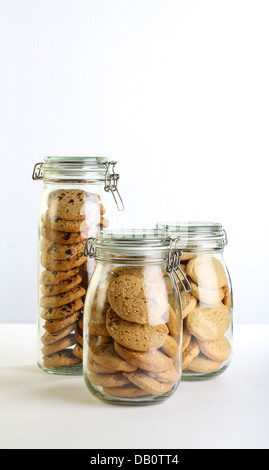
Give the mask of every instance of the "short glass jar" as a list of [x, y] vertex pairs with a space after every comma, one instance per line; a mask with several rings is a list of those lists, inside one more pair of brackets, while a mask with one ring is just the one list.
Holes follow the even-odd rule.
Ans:
[[95, 261], [83, 255], [85, 240], [90, 236], [96, 236], [98, 232], [111, 225], [114, 203], [113, 198], [117, 203], [119, 210], [124, 208], [117, 189], [117, 184], [119, 176], [114, 170], [115, 162], [108, 162], [107, 158], [91, 157], [48, 157], [41, 163], [37, 163], [34, 168], [32, 178], [36, 180], [43, 180], [43, 190], [40, 202], [38, 222], [38, 366], [47, 372], [64, 375], [82, 375], [82, 333], [84, 300], [88, 283], [95, 266]]
[[231, 360], [232, 354], [233, 328], [233, 300], [231, 280], [223, 258], [224, 248], [227, 244], [227, 234], [220, 223], [204, 222], [161, 222], [157, 224], [158, 229], [166, 230], [171, 237], [178, 237], [177, 246], [182, 252], [180, 265], [185, 274], [192, 290], [187, 293], [179, 286], [182, 309], [183, 325], [182, 358], [182, 380], [194, 380], [207, 379], [221, 374], [228, 366]]
[[[110, 403], [138, 405], [162, 402], [174, 393], [180, 381], [181, 369], [180, 361], [181, 357], [182, 324], [179, 295], [173, 273], [177, 268], [176, 250], [171, 250], [172, 242], [167, 233], [147, 230], [132, 230], [98, 234], [97, 238], [89, 238], [85, 247], [85, 254], [89, 254], [90, 259], [95, 258], [96, 267], [87, 290], [84, 309], [83, 342], [83, 370], [85, 383], [92, 394], [96, 397]], [[173, 294], [168, 302], [169, 293]]]

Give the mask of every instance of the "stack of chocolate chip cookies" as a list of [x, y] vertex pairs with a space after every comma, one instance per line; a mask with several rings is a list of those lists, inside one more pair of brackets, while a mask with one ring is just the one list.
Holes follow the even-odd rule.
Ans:
[[41, 321], [41, 337], [43, 361], [43, 368], [74, 366], [82, 361], [82, 329], [84, 300], [89, 279], [95, 266], [90, 259], [83, 255], [85, 241], [86, 237], [95, 236], [103, 227], [109, 225], [103, 215], [104, 209], [99, 196], [80, 189], [59, 189], [49, 193], [46, 200], [47, 209], [41, 217], [42, 225], [40, 231], [40, 264], [44, 269], [40, 272], [39, 283], [39, 301]]
[[182, 370], [188, 374], [209, 374], [218, 371], [229, 358], [232, 351], [231, 345], [227, 333], [229, 329], [231, 321], [230, 314], [232, 306], [232, 297], [227, 274], [220, 260], [210, 255], [183, 254], [183, 258], [184, 268], [192, 289], [190, 293], [184, 293], [181, 289], [181, 296], [183, 316]]
[[[162, 272], [158, 267], [146, 268], [136, 268], [125, 267], [116, 269], [106, 277], [101, 289], [97, 290], [95, 302], [85, 306], [85, 319], [84, 324], [88, 329], [86, 376], [91, 385], [97, 389], [101, 387], [104, 394], [115, 397], [126, 398], [146, 397], [151, 395], [159, 396], [175, 389], [179, 379], [179, 348], [180, 326], [177, 316], [168, 301], [167, 291]], [[98, 298], [101, 290], [103, 299]]]

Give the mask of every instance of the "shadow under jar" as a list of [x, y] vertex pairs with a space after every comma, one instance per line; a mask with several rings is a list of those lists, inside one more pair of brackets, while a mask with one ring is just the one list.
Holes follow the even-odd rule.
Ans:
[[211, 378], [224, 372], [231, 360], [232, 354], [233, 328], [233, 301], [231, 280], [223, 258], [224, 247], [228, 244], [226, 233], [221, 224], [208, 222], [186, 222], [176, 221], [174, 222], [158, 222], [157, 227], [161, 230], [167, 230], [170, 236], [178, 237], [177, 246], [182, 252], [180, 265], [186, 276], [191, 288], [190, 293], [185, 293], [179, 284], [182, 309], [183, 325], [182, 358], [182, 380], [198, 380]]
[[109, 195], [111, 191], [120, 210], [121, 201], [117, 189], [118, 176], [114, 171], [115, 162], [108, 162], [107, 158], [85, 157], [47, 157], [43, 163], [36, 164], [32, 176], [34, 180], [43, 180], [43, 191], [39, 207], [38, 228], [38, 366], [47, 372], [63, 375], [82, 375], [82, 337], [84, 300], [88, 283], [95, 266], [94, 260], [87, 258], [83, 253], [86, 238], [96, 235], [111, 224], [113, 198]]
[[[92, 394], [99, 399], [115, 404], [140, 405], [162, 402], [174, 393], [179, 383], [181, 373], [180, 356], [182, 332], [182, 325], [179, 296], [173, 274], [167, 272], [168, 256], [171, 251], [171, 239], [165, 232], [161, 235], [153, 231], [143, 231], [100, 233], [98, 237], [89, 239], [85, 247], [90, 257], [95, 259], [96, 267], [87, 290], [84, 309], [83, 364], [83, 371], [85, 383]], [[169, 303], [168, 298], [169, 292], [174, 293]]]

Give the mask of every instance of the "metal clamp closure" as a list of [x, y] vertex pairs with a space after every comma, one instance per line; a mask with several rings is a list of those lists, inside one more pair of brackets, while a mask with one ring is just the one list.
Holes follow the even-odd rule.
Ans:
[[83, 255], [87, 257], [88, 255], [90, 258], [94, 258], [95, 256], [95, 247], [93, 243], [96, 241], [96, 238], [92, 237], [90, 237], [86, 239], [84, 246]]
[[40, 163], [36, 163], [33, 170], [32, 177], [33, 180], [42, 180], [44, 176], [43, 173], [42, 168], [43, 170], [43, 162], [38, 162]]
[[[172, 239], [170, 243], [170, 248], [168, 256], [168, 261], [166, 269], [169, 274], [176, 275], [177, 278], [181, 284], [185, 292], [186, 293], [191, 292], [192, 289], [190, 284], [188, 280], [180, 266], [180, 259], [182, 255], [182, 251], [180, 249], [176, 249], [174, 245], [178, 239], [179, 238], [175, 239]], [[177, 271], [180, 271], [181, 274], [183, 278], [182, 280]]]
[[106, 163], [105, 184], [104, 190], [107, 192], [111, 191], [117, 207], [119, 211], [123, 211], [124, 210], [124, 206], [123, 201], [121, 197], [117, 188], [117, 186], [119, 178], [119, 174], [115, 173], [115, 169], [114, 168], [117, 162], [115, 161], [111, 161]]

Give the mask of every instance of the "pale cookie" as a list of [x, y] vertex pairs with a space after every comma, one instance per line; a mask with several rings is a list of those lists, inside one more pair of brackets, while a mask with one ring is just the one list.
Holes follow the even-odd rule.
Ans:
[[83, 242], [72, 244], [62, 245], [58, 244], [54, 241], [50, 241], [44, 238], [40, 242], [40, 248], [43, 255], [48, 255], [55, 260], [59, 260], [65, 261], [72, 257], [79, 255], [82, 255], [84, 249], [85, 243]]
[[164, 343], [162, 345], [162, 349], [169, 357], [173, 357], [177, 354], [179, 349], [179, 345], [177, 341], [172, 336], [168, 335], [166, 335]]
[[80, 310], [68, 316], [58, 320], [47, 320], [43, 326], [46, 331], [50, 333], [55, 333], [74, 323], [76, 321], [80, 314]]
[[61, 320], [66, 317], [71, 315], [80, 310], [83, 308], [84, 304], [81, 298], [75, 300], [74, 301], [60, 307], [52, 308], [53, 307], [42, 309], [41, 313], [41, 317], [48, 321], [53, 320]]
[[49, 345], [54, 343], [58, 341], [67, 336], [76, 329], [76, 322], [75, 322], [70, 325], [60, 330], [55, 333], [51, 333], [47, 332], [44, 333], [41, 338], [41, 342], [45, 345]]
[[78, 243], [85, 242], [85, 240], [89, 235], [87, 229], [83, 232], [63, 232], [54, 230], [45, 226], [42, 226], [40, 232], [42, 236], [43, 237], [48, 240], [52, 242], [55, 242], [60, 245], [73, 244]]
[[169, 317], [167, 323], [166, 323], [168, 327], [170, 335], [173, 336], [178, 336], [180, 333], [180, 325], [175, 313], [170, 304], [169, 306]]
[[67, 271], [80, 266], [87, 261], [87, 257], [81, 254], [78, 254], [71, 256], [65, 260], [57, 260], [53, 258], [48, 254], [41, 253], [41, 258], [40, 262], [42, 266], [48, 270], [53, 271], [59, 271], [57, 272]]
[[77, 343], [73, 350], [73, 354], [82, 361], [83, 359], [83, 351], [82, 346], [78, 343]]
[[74, 276], [78, 274], [79, 270], [79, 268], [75, 268], [64, 272], [51, 271], [45, 270], [41, 273], [40, 278], [40, 284], [49, 285], [53, 285], [57, 284]]
[[204, 341], [198, 341], [199, 347], [202, 353], [210, 359], [217, 362], [221, 362], [226, 361], [229, 357], [231, 353], [231, 345], [229, 341], [225, 336], [217, 340], [211, 341], [202, 342]]
[[40, 289], [41, 294], [45, 296], [49, 296], [56, 295], [66, 292], [70, 290], [74, 287], [82, 282], [82, 279], [80, 275], [76, 273], [76, 275], [66, 280], [62, 281], [57, 284], [53, 285], [42, 285]]
[[129, 384], [130, 382], [127, 377], [126, 377], [120, 372], [112, 374], [99, 374], [92, 372], [91, 373], [87, 375], [90, 381], [93, 385], [97, 385], [103, 387], [118, 387]]
[[54, 308], [62, 306], [68, 304], [85, 295], [86, 291], [82, 286], [76, 286], [72, 289], [64, 293], [53, 296], [45, 296], [41, 297], [40, 302], [40, 306], [46, 308]]
[[189, 344], [191, 339], [191, 335], [186, 325], [186, 321], [184, 321], [183, 326], [182, 344], [182, 352], [185, 351]]
[[181, 305], [182, 309], [182, 317], [183, 319], [186, 318], [189, 313], [193, 311], [197, 304], [197, 300], [190, 292], [186, 293], [187, 292], [184, 291], [180, 292]]
[[94, 372], [100, 374], [107, 374], [116, 373], [117, 371], [115, 370], [104, 366], [95, 361], [95, 360], [92, 354], [91, 356], [87, 362], [87, 367], [90, 372]]
[[164, 324], [153, 326], [145, 324], [140, 324], [127, 321], [121, 318], [110, 308], [107, 314], [107, 329], [111, 337], [119, 343], [127, 348], [136, 350], [137, 351], [147, 351], [151, 349], [157, 349], [161, 347], [168, 332], [168, 327]]
[[44, 346], [41, 350], [43, 355], [45, 356], [53, 354], [64, 349], [68, 348], [72, 346], [76, 343], [76, 339], [74, 334], [68, 334], [70, 335], [66, 336], [62, 339], [60, 339], [54, 343]]
[[182, 352], [182, 365], [181, 363], [182, 370], [184, 370], [188, 369], [194, 358], [198, 356], [200, 351], [198, 344], [195, 338], [193, 336], [189, 344], [185, 350], [185, 351]]
[[125, 360], [115, 351], [113, 343], [106, 343], [108, 344], [103, 344], [96, 346], [92, 355], [94, 361], [103, 366], [117, 371], [135, 371], [137, 368]]
[[164, 322], [163, 316], [167, 311], [168, 307], [167, 300], [163, 294], [163, 293], [144, 282], [144, 280], [132, 275], [121, 275], [112, 282], [108, 290], [108, 299], [111, 306], [116, 313], [123, 319], [141, 324], [150, 323], [148, 324], [155, 325]]
[[134, 367], [153, 372], [161, 372], [173, 368], [173, 360], [165, 354], [160, 351], [161, 350], [156, 349], [146, 352], [140, 352], [131, 350], [120, 345], [119, 343], [115, 342], [114, 345], [116, 352], [124, 359], [134, 366]]
[[227, 306], [227, 307], [230, 311], [232, 307], [232, 293], [228, 286], [229, 285], [227, 285], [223, 287], [224, 295], [224, 297], [222, 301], [225, 306]]
[[51, 355], [47, 356], [44, 357], [43, 361], [44, 367], [48, 368], [53, 367], [59, 367], [70, 366], [75, 365], [81, 363], [81, 359], [73, 355], [72, 349], [66, 349]]
[[151, 394], [156, 395], [161, 395], [169, 391], [173, 387], [174, 383], [172, 382], [164, 383], [160, 382], [141, 371], [138, 371], [134, 372], [127, 372], [129, 373], [123, 372], [124, 376], [128, 378], [128, 380], [140, 388]]
[[166, 383], [170, 383], [173, 382], [173, 383], [177, 382], [179, 378], [179, 374], [175, 367], [173, 366], [172, 368], [167, 370], [163, 372], [148, 372], [148, 375], [154, 378], [160, 382]]
[[198, 256], [195, 258], [190, 260], [187, 265], [186, 270], [187, 275], [198, 285], [210, 289], [217, 289], [222, 287], [227, 284], [227, 276], [224, 268], [222, 263], [217, 259], [213, 257], [205, 256]]
[[217, 371], [220, 367], [222, 363], [221, 362], [217, 362], [210, 359], [209, 359], [202, 354], [200, 354], [200, 355], [193, 359], [191, 363], [188, 368], [191, 371], [201, 373], [211, 373]]
[[147, 396], [152, 394], [145, 391], [134, 385], [130, 384], [131, 385], [127, 385], [120, 387], [104, 387], [103, 390], [106, 394], [123, 398], [133, 398]]
[[187, 320], [187, 326], [191, 334], [192, 334], [198, 339], [202, 341], [210, 341], [215, 340], [221, 338], [228, 329], [230, 324], [230, 318], [229, 309], [223, 305], [217, 306], [219, 307], [205, 308], [197, 307], [188, 315]]
[[100, 195], [90, 193], [80, 189], [60, 189], [50, 192], [47, 198], [47, 202], [48, 206], [50, 212], [66, 220], [79, 220], [87, 214], [93, 215], [100, 212], [99, 204], [100, 200]]
[[224, 292], [223, 288], [217, 289], [208, 289], [198, 285], [192, 281], [190, 281], [191, 288], [192, 288], [191, 292], [193, 296], [197, 298], [200, 302], [201, 303], [210, 306], [215, 306], [219, 305], [219, 304], [224, 297]]

